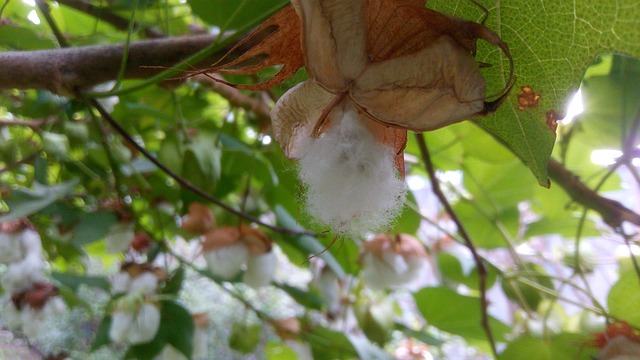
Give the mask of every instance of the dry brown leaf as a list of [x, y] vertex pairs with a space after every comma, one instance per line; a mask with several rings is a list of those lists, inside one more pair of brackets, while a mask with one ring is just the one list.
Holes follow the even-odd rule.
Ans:
[[[205, 72], [215, 72], [238, 75], [251, 75], [269, 67], [281, 65], [282, 67], [277, 74], [265, 82], [258, 84], [232, 84], [219, 79], [215, 80], [240, 89], [253, 90], [266, 90], [280, 83], [295, 74], [305, 63], [300, 45], [300, 20], [292, 6], [287, 6], [264, 22], [251, 33], [239, 42], [217, 63]], [[256, 44], [243, 53], [237, 54], [238, 49], [245, 48], [247, 44]]]

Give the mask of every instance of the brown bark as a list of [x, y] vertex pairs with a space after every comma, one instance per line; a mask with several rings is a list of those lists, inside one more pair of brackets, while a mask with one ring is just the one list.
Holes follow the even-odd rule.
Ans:
[[[57, 94], [72, 95], [76, 89], [86, 89], [103, 82], [116, 79], [124, 52], [124, 45], [103, 45], [36, 51], [22, 51], [0, 52], [0, 89], [45, 89]], [[145, 68], [150, 66], [163, 67], [171, 67], [213, 43], [218, 37], [211, 35], [193, 36], [148, 40], [131, 43], [125, 74], [125, 78], [147, 78], [162, 71], [160, 68]], [[200, 64], [191, 64], [197, 67], [204, 68], [216, 61], [229, 50], [226, 48]]]
[[554, 159], [550, 159], [548, 167], [549, 175], [553, 181], [562, 187], [572, 200], [582, 205], [599, 213], [603, 220], [610, 226], [614, 228], [618, 228], [626, 221], [636, 225], [640, 225], [640, 215], [616, 201], [603, 197], [580, 181], [579, 177], [568, 170], [560, 163]]

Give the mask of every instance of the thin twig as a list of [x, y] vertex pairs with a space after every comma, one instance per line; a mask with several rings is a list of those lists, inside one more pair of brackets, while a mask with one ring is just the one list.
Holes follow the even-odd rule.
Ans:
[[197, 195], [221, 207], [227, 211], [247, 221], [252, 222], [276, 232], [284, 234], [299, 235], [308, 235], [315, 236], [315, 234], [307, 231], [300, 231], [273, 225], [265, 223], [257, 218], [245, 213], [230, 206], [211, 196], [184, 178], [174, 172], [156, 158], [147, 150], [136, 142], [131, 136], [104, 108], [97, 100], [84, 98], [82, 94], [78, 94], [78, 97], [90, 103], [111, 126], [128, 142], [142, 154], [146, 158], [185, 188]]
[[427, 145], [423, 135], [416, 133], [415, 135], [425, 167], [431, 181], [433, 193], [436, 195], [448, 214], [456, 225], [465, 245], [471, 252], [478, 270], [481, 313], [481, 325], [485, 332], [491, 348], [494, 358], [498, 357], [496, 346], [492, 330], [489, 322], [487, 292], [487, 270], [482, 259], [461, 222], [440, 187]]
[[60, 46], [60, 47], [65, 48], [71, 47], [71, 45], [62, 33], [56, 23], [51, 14], [51, 10], [49, 5], [43, 0], [35, 0], [36, 4], [45, 19], [52, 31]]

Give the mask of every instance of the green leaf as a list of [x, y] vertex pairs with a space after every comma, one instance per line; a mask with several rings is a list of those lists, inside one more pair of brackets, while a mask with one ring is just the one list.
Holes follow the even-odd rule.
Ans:
[[253, 352], [260, 341], [260, 335], [262, 328], [260, 325], [256, 325], [248, 326], [242, 323], [234, 323], [232, 327], [229, 342], [229, 347], [245, 355]]
[[256, 14], [260, 14], [263, 16], [272, 14], [290, 2], [287, 0], [262, 0], [258, 1], [242, 0], [188, 0], [188, 4], [190, 5], [193, 12], [209, 24], [215, 25], [224, 30], [240, 29], [256, 21]]
[[[429, 325], [436, 327], [452, 334], [461, 336], [469, 340], [486, 340], [486, 335], [481, 326], [481, 315], [480, 298], [461, 295], [450, 289], [442, 287], [425, 288], [414, 294], [414, 298], [416, 302], [418, 309]], [[510, 332], [510, 328], [506, 325], [490, 316], [490, 324], [496, 341], [504, 341], [504, 336]]]
[[103, 276], [93, 276], [79, 275], [68, 273], [53, 272], [51, 276], [56, 280], [77, 292], [79, 286], [83, 284], [92, 287], [96, 287], [106, 291], [110, 291], [111, 285], [107, 278]]
[[[289, 243], [305, 255], [316, 255], [326, 263], [335, 273], [338, 278], [342, 278], [345, 277], [345, 272], [340, 264], [336, 259], [333, 254], [328, 251], [324, 251], [326, 247], [315, 238], [308, 235], [292, 235], [286, 237]], [[285, 208], [279, 205], [276, 205], [275, 212], [278, 224], [287, 228], [300, 231], [304, 230], [286, 210]]]
[[500, 356], [499, 360], [522, 360], [526, 354], [526, 360], [556, 360], [563, 359], [590, 360], [595, 358], [597, 351], [584, 345], [590, 340], [583, 335], [568, 333], [563, 333], [547, 338], [537, 338], [529, 336], [523, 336], [511, 342]]
[[[640, 9], [633, 0], [624, 0], [613, 4], [606, 2], [564, 2], [543, 0], [536, 6], [523, 0], [500, 1], [499, 11], [490, 11], [486, 25], [498, 33], [508, 45], [515, 61], [516, 83], [502, 107], [493, 115], [479, 121], [483, 127], [506, 143], [524, 161], [542, 186], [548, 185], [546, 166], [554, 141], [554, 135], [546, 124], [546, 111], [553, 110], [563, 112], [568, 101], [595, 55], [607, 52], [620, 52], [633, 56], [640, 56], [637, 20], [640, 16]], [[477, 61], [495, 65], [484, 70], [489, 87], [489, 94], [498, 92], [507, 81], [505, 72], [509, 65], [507, 59], [492, 48], [480, 43]], [[434, 0], [427, 2], [430, 8], [467, 19], [478, 20], [483, 13], [469, 2], [461, 6], [460, 1]], [[540, 106], [522, 111], [518, 109], [517, 95], [521, 86], [529, 86], [536, 92], [541, 94]], [[572, 29], [566, 32], [557, 29]]]
[[177, 295], [180, 291], [182, 287], [183, 282], [185, 278], [185, 270], [183, 266], [180, 266], [173, 274], [164, 287], [163, 286], [162, 292], [163, 294], [172, 295]]
[[161, 323], [161, 327], [167, 327], [167, 342], [183, 354], [188, 358], [191, 358], [193, 350], [193, 345], [195, 328], [192, 316], [183, 306], [173, 301], [162, 302]]
[[25, 51], [30, 50], [38, 50], [51, 49], [56, 47], [56, 43], [52, 39], [39, 36], [37, 33], [30, 29], [18, 26], [4, 25], [0, 27], [0, 48], [15, 50], [21, 50]]
[[324, 302], [322, 298], [315, 292], [309, 291], [305, 291], [296, 287], [291, 286], [286, 284], [274, 284], [279, 288], [283, 290], [290, 296], [299, 304], [303, 306], [308, 309], [319, 310], [323, 309]]
[[43, 209], [71, 193], [73, 189], [78, 183], [78, 178], [67, 182], [52, 186], [46, 186], [36, 182], [33, 183], [33, 189], [29, 189], [21, 187], [11, 189], [6, 202], [10, 209], [10, 212], [0, 217], [0, 222], [5, 222], [17, 220], [21, 218], [29, 216]]
[[74, 235], [71, 241], [73, 244], [80, 245], [88, 244], [105, 238], [113, 225], [117, 223], [118, 219], [116, 215], [112, 213], [103, 211], [98, 211], [90, 213], [82, 213], [79, 222], [73, 230]]
[[193, 141], [188, 145], [183, 155], [182, 176], [189, 180], [191, 183], [204, 191], [211, 193], [215, 188], [220, 178], [221, 170], [221, 151], [216, 145], [216, 138], [211, 135], [202, 134], [190, 140]]
[[92, 352], [98, 349], [103, 346], [111, 343], [111, 340], [109, 334], [112, 319], [111, 316], [105, 316], [100, 323], [97, 330], [91, 349]]
[[[458, 283], [463, 284], [472, 289], [477, 290], [479, 289], [479, 280], [477, 268], [475, 266], [467, 273], [464, 272], [463, 267], [459, 259], [451, 253], [442, 252], [437, 255], [437, 263], [442, 275], [451, 280]], [[487, 288], [491, 288], [497, 279], [497, 275], [494, 267], [485, 263], [485, 267], [487, 267]]]
[[628, 270], [622, 274], [619, 280], [611, 287], [607, 300], [608, 306], [611, 315], [627, 322], [632, 326], [636, 327], [640, 327], [640, 313], [636, 305], [640, 303], [640, 279], [638, 274], [633, 270]]
[[518, 279], [525, 279], [536, 284], [541, 287], [548, 289], [552, 291], [555, 289], [552, 280], [541, 266], [527, 262], [526, 267], [532, 270], [523, 275], [511, 276], [505, 276], [502, 280], [501, 285], [505, 294], [510, 300], [514, 301], [531, 310], [535, 311], [544, 298], [543, 293], [537, 288], [521, 281]]
[[311, 345], [312, 353], [315, 359], [350, 359], [357, 358], [358, 354], [352, 343], [344, 333], [326, 328], [322, 327], [315, 327], [303, 334], [303, 339]]
[[267, 360], [300, 360], [297, 352], [289, 346], [284, 343], [277, 341], [271, 341], [266, 344], [265, 352]]

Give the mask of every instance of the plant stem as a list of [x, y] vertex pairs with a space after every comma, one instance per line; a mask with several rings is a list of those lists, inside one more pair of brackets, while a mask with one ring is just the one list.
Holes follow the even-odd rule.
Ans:
[[471, 252], [477, 267], [479, 282], [481, 321], [481, 325], [484, 330], [490, 345], [494, 358], [498, 359], [498, 355], [492, 330], [489, 321], [487, 291], [487, 270], [482, 259], [461, 222], [440, 187], [427, 145], [423, 134], [415, 134], [423, 161], [432, 184], [432, 190], [456, 225], [465, 245]]
[[146, 149], [137, 143], [131, 136], [104, 108], [97, 100], [84, 98], [82, 94], [78, 94], [79, 98], [84, 100], [97, 110], [100, 114], [121, 136], [141, 153], [146, 158], [185, 188], [197, 195], [221, 207], [227, 211], [247, 221], [252, 222], [276, 232], [284, 234], [303, 235], [316, 235], [305, 231], [300, 231], [281, 227], [265, 223], [257, 218], [236, 209], [211, 196], [199, 188], [194, 185], [186, 179], [174, 172], [156, 158]]

